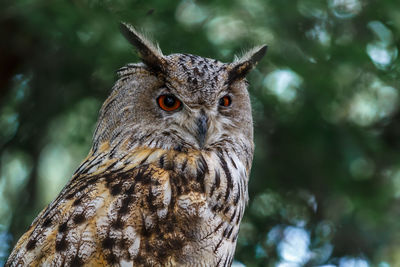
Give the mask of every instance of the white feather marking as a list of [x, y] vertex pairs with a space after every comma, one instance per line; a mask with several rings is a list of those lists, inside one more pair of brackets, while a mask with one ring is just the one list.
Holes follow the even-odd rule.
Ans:
[[144, 220], [145, 227], [148, 228], [152, 227], [153, 223], [154, 224], [153, 220], [151, 216], [146, 216]]
[[79, 256], [84, 260], [88, 259], [95, 251], [95, 244], [93, 241], [94, 239], [92, 230], [90, 228], [86, 228], [81, 237], [81, 244], [79, 248]]
[[158, 150], [158, 149], [154, 151], [149, 155], [149, 156], [146, 162], [148, 163], [152, 163], [153, 162], [158, 161], [162, 153], [164, 153], [164, 151], [162, 150]]
[[164, 217], [166, 216], [168, 212], [168, 208], [166, 206], [165, 208], [157, 210], [157, 214], [160, 219], [166, 218]]
[[129, 226], [124, 229], [124, 235], [128, 237], [129, 240], [133, 240], [133, 242], [129, 248], [128, 247], [128, 251], [130, 255], [132, 258], [136, 257], [139, 251], [140, 243], [140, 238], [136, 233], [133, 227], [131, 226]]
[[207, 203], [206, 198], [204, 194], [194, 193], [195, 192], [190, 192], [190, 193], [186, 195], [182, 195], [178, 198], [177, 203], [183, 212], [189, 216], [199, 216], [203, 218], [207, 215], [205, 213], [207, 210]]
[[131, 260], [130, 262], [123, 260], [121, 260], [119, 264], [120, 266], [121, 267], [131, 267], [133, 266], [133, 262]]
[[98, 168], [98, 166], [96, 165], [92, 167], [88, 170], [87, 174], [91, 174], [97, 170]]
[[113, 169], [116, 170], [114, 169], [119, 169], [121, 167], [125, 164], [124, 161], [119, 161], [114, 165]]
[[170, 204], [171, 198], [171, 186], [168, 178], [165, 183], [163, 185], [164, 188], [163, 189], [164, 194], [162, 195], [164, 196], [163, 203], [166, 207], [167, 206]]

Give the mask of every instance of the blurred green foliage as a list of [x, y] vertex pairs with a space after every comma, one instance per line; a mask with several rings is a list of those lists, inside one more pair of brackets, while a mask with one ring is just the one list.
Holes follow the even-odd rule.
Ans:
[[267, 55], [249, 77], [254, 114], [256, 151], [250, 183], [250, 200], [242, 225], [236, 253], [236, 265], [289, 267], [296, 266], [400, 266], [400, 113], [399, 109], [400, 67], [398, 55], [400, 40], [400, 2], [396, 0], [291, 0], [152, 1], [124, 0], [112, 1], [90, 0], [83, 1], [3, 0], [0, 4], [0, 263], [4, 263], [10, 249], [41, 209], [56, 196], [88, 151], [99, 108], [109, 93], [115, 79], [115, 71], [126, 63], [139, 61], [137, 57], [118, 31], [118, 21], [126, 21], [155, 36], [165, 54], [183, 52], [230, 61], [234, 55], [251, 46], [265, 43], [270, 46]]

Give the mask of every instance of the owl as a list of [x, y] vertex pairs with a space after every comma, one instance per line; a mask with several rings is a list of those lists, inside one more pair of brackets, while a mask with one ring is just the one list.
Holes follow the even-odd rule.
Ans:
[[55, 200], [40, 213], [24, 235], [20, 238], [8, 259], [6, 266], [230, 266], [233, 260], [240, 224], [248, 197], [248, 182], [253, 155], [253, 126], [249, 96], [245, 77], [266, 53], [266, 46], [256, 47], [230, 64], [190, 54], [173, 54], [165, 56], [158, 47], [146, 39], [129, 24], [121, 23], [120, 27], [123, 34], [132, 45], [136, 47], [142, 62], [124, 66], [118, 72], [119, 78], [101, 109], [90, 152]]

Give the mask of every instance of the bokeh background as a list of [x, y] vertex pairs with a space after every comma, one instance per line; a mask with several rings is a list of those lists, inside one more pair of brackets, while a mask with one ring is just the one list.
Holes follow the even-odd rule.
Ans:
[[241, 228], [234, 265], [294, 267], [301, 266], [379, 267], [400, 266], [400, 112], [399, 108], [400, 70], [398, 51], [400, 40], [400, 0], [223, 0], [219, 1], [105, 0], [58, 1], [36, 0], [1, 0], [0, 8], [0, 266], [4, 263], [13, 245], [35, 217], [58, 193], [89, 150], [99, 108], [109, 93], [116, 78], [115, 71], [126, 63], [139, 61], [133, 49], [118, 31], [118, 22], [124, 20], [153, 35], [165, 53], [185, 52], [219, 59], [227, 62], [247, 48], [264, 43], [269, 45], [267, 56], [249, 76], [255, 126], [256, 151], [249, 188], [250, 200]]

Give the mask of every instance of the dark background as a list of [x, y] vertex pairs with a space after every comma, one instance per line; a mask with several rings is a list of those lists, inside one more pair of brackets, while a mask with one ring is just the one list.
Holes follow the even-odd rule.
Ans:
[[118, 31], [118, 22], [122, 20], [130, 23], [154, 36], [165, 54], [183, 52], [214, 58], [227, 62], [252, 45], [269, 44], [268, 54], [249, 77], [255, 123], [255, 156], [249, 188], [250, 200], [241, 228], [236, 255], [236, 265], [293, 267], [298, 266], [386, 267], [400, 265], [400, 137], [399, 84], [400, 68], [398, 53], [400, 30], [400, 1], [344, 0], [291, 0], [153, 1], [96, 1], [2, 0], [0, 6], [0, 264], [4, 263], [11, 248], [41, 209], [55, 197], [88, 152], [99, 108], [109, 93], [115, 79], [115, 71], [126, 63], [139, 61], [133, 49]]

